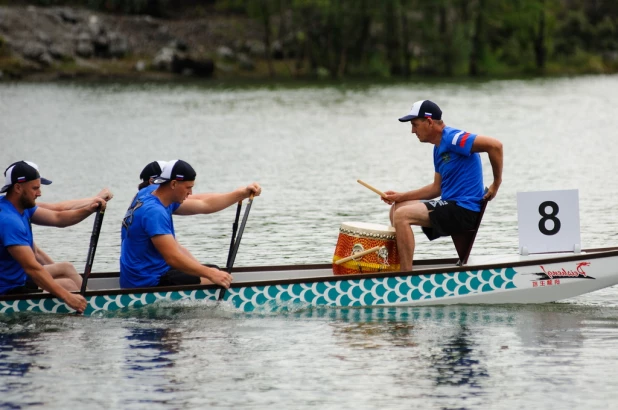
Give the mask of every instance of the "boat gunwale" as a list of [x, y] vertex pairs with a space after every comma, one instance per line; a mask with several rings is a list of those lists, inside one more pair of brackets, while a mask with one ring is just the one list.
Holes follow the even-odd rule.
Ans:
[[[585, 259], [596, 259], [618, 256], [618, 247], [584, 249], [581, 253], [575, 254], [570, 253], [565, 256], [558, 256], [546, 259], [534, 259], [523, 261], [500, 262], [492, 264], [470, 265], [422, 269], [404, 272], [378, 272], [359, 274], [334, 275], [298, 278], [258, 280], [249, 282], [232, 283], [231, 288], [244, 288], [256, 286], [281, 285], [304, 283], [316, 283], [323, 282], [396, 277], [403, 277], [461, 272], [472, 270], [500, 269], [510, 267], [517, 267], [535, 265], [540, 263], [549, 264]], [[85, 296], [105, 296], [129, 294], [179, 292], [201, 290], [220, 289], [220, 286], [214, 285], [185, 285], [158, 287], [149, 287], [122, 289], [118, 288], [86, 291]], [[287, 271], [325, 269], [332, 268], [332, 264], [309, 264], [307, 265], [283, 265], [273, 266], [239, 267], [235, 272]], [[12, 301], [30, 299], [48, 299], [57, 297], [48, 293], [29, 293], [17, 295], [0, 295], [0, 301]], [[419, 261], [419, 264], [426, 264], [431, 265], [451, 262], [457, 259], [434, 259]], [[89, 278], [101, 278], [118, 277], [118, 272], [91, 274]]]

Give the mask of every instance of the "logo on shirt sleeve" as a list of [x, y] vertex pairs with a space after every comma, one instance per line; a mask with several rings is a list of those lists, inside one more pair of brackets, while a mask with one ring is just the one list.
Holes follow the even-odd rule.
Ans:
[[455, 135], [452, 141], [452, 145], [459, 145], [460, 147], [464, 147], [467, 140], [471, 133], [463, 131], [461, 131]]

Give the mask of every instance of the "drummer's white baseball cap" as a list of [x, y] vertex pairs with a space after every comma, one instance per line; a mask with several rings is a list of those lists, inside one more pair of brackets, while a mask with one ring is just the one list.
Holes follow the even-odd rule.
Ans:
[[421, 100], [414, 103], [409, 113], [398, 120], [401, 122], [407, 122], [419, 117], [426, 118], [430, 118], [436, 120], [441, 120], [442, 112], [438, 105], [433, 102], [429, 100]]
[[39, 173], [38, 167], [35, 163], [28, 161], [18, 161], [8, 166], [4, 173], [5, 177], [5, 183], [1, 190], [0, 188], [0, 193], [5, 193], [13, 184], [31, 181], [33, 180], [40, 179], [42, 185], [48, 185], [52, 183], [52, 181], [41, 177]]

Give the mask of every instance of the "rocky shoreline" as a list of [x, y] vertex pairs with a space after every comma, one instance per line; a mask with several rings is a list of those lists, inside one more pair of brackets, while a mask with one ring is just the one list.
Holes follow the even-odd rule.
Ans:
[[149, 16], [130, 16], [99, 13], [84, 9], [64, 7], [0, 7], [0, 80], [19, 80], [91, 78], [172, 79], [182, 76], [191, 78], [232, 77], [260, 77], [260, 60], [264, 57], [265, 49], [260, 28], [254, 21], [236, 16], [220, 15], [192, 19], [174, 20], [157, 19]]
[[[390, 24], [382, 14], [374, 19], [367, 10], [357, 16], [360, 20], [340, 19], [337, 25], [317, 7], [281, 10], [259, 20], [254, 12], [214, 7], [182, 7], [176, 3], [175, 13], [163, 13], [169, 18], [157, 18], [147, 15], [111, 14], [85, 8], [62, 6], [49, 7], [17, 5], [0, 6], [0, 81], [50, 81], [67, 79], [147, 81], [151, 80], [214, 79], [235, 82], [247, 79], [261, 81], [266, 79], [287, 80], [342, 79], [401, 80], [437, 78], [479, 79], [614, 73], [618, 71], [618, 52], [614, 40], [603, 33], [604, 25], [587, 25], [588, 29], [570, 35], [563, 27], [542, 43], [555, 42], [557, 50], [550, 60], [544, 47], [514, 47], [503, 37], [501, 45], [481, 59], [476, 52], [444, 52], [442, 41], [422, 42], [422, 36], [399, 41], [395, 31], [385, 30]], [[465, 48], [477, 44], [472, 37], [461, 39], [453, 32], [448, 38]], [[595, 32], [598, 46], [586, 45], [587, 38]], [[467, 21], [454, 19], [463, 28]], [[347, 13], [354, 10], [354, 5], [348, 3]], [[406, 18], [405, 22], [415, 22], [413, 15]], [[517, 32], [528, 33], [524, 24]], [[482, 49], [486, 51], [489, 43], [486, 39]], [[434, 27], [434, 36], [441, 36]], [[511, 50], [504, 55], [501, 50]]]

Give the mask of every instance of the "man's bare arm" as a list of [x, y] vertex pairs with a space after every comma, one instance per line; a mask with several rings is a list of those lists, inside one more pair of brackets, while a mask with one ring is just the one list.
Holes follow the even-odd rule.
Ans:
[[383, 201], [389, 204], [397, 203], [414, 200], [428, 200], [440, 196], [441, 192], [441, 175], [438, 173], [434, 173], [434, 181], [430, 184], [418, 189], [406, 192], [400, 193], [393, 191], [385, 191], [386, 198], [382, 198]]
[[234, 191], [227, 193], [209, 193], [190, 195], [173, 214], [179, 215], [188, 215], [207, 214], [217, 212], [226, 208], [238, 202], [247, 198], [252, 194], [256, 196], [261, 195], [261, 188], [258, 183], [253, 183], [247, 186], [239, 188]]
[[94, 196], [90, 205], [75, 210], [59, 211], [54, 211], [43, 208], [37, 208], [32, 216], [31, 220], [34, 224], [46, 226], [65, 227], [74, 225], [82, 221], [94, 212], [101, 206], [105, 207], [106, 202], [102, 199]]
[[193, 257], [188, 257], [176, 241], [173, 235], [167, 234], [165, 235], [156, 235], [150, 239], [157, 250], [163, 257], [167, 264], [173, 268], [185, 273], [196, 276], [206, 278], [217, 284], [229, 288], [232, 278], [228, 273], [213, 268], [207, 267], [201, 264]]
[[72, 308], [82, 313], [86, 308], [87, 302], [82, 296], [71, 293], [55, 282], [54, 280], [44, 267], [38, 262], [32, 249], [28, 246], [7, 246], [8, 251], [15, 260], [21, 265], [24, 270], [38, 286], [52, 294], [63, 300]]
[[488, 154], [493, 174], [494, 180], [484, 196], [484, 199], [491, 200], [497, 195], [497, 192], [502, 182], [503, 156], [503, 144], [498, 140], [491, 137], [483, 136], [478, 136], [476, 137], [472, 147], [472, 152], [485, 152]]
[[[86, 198], [64, 201], [55, 203], [37, 202], [37, 205], [41, 208], [57, 211], [74, 210], [82, 208], [90, 205], [94, 199], [94, 197]], [[108, 188], [104, 188], [95, 196], [103, 199], [106, 201], [112, 200], [113, 196], [112, 192]]]

